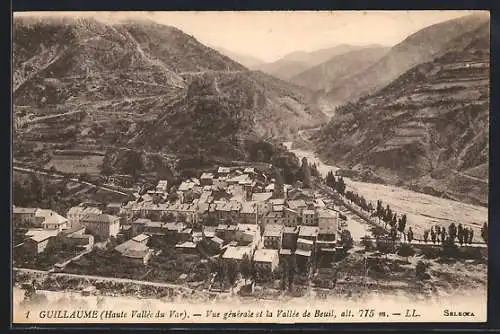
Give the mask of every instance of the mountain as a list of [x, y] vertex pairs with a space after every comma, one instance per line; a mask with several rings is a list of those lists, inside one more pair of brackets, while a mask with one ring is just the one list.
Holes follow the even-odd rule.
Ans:
[[288, 80], [301, 73], [315, 66], [320, 64], [337, 55], [343, 54], [362, 47], [358, 46], [354, 46], [345, 44], [341, 44], [334, 47], [310, 52], [299, 51], [290, 53], [275, 62], [264, 64], [255, 68], [255, 69], [274, 76], [283, 80]]
[[[15, 17], [13, 28], [13, 56], [14, 72], [13, 89], [14, 117], [17, 123], [26, 125], [16, 128], [15, 143], [35, 143], [48, 149], [52, 147], [75, 149], [83, 147], [101, 150], [115, 150], [121, 147], [138, 150], [152, 150], [172, 155], [197, 152], [241, 159], [245, 158], [245, 148], [239, 143], [267, 139], [281, 140], [294, 136], [299, 128], [316, 126], [325, 120], [325, 115], [311, 104], [312, 92], [260, 73], [251, 72], [242, 65], [206, 46], [178, 29], [148, 21], [127, 21], [111, 23], [85, 18], [69, 18], [39, 19]], [[33, 118], [26, 124], [21, 122], [27, 117]], [[278, 131], [276, 121], [282, 126]]]
[[350, 101], [353, 101], [362, 96], [373, 93], [387, 85], [406, 71], [419, 64], [431, 61], [436, 57], [446, 51], [445, 45], [452, 40], [466, 32], [475, 29], [489, 21], [489, 16], [486, 14], [474, 14], [440, 23], [422, 29], [411, 35], [401, 42], [393, 47], [384, 57], [367, 69], [350, 77], [340, 80], [335, 81], [328, 92], [325, 96], [332, 104], [337, 105]]
[[377, 45], [371, 45], [363, 48], [350, 51], [346, 53], [335, 56], [326, 61], [299, 74], [290, 79], [291, 82], [308, 88], [317, 91], [329, 91], [331, 86], [335, 86], [336, 82], [344, 80], [352, 76], [365, 70], [383, 57], [390, 48]]
[[[477, 18], [466, 18], [471, 24], [469, 30], [450, 40], [438, 49], [444, 50], [436, 59], [413, 67], [384, 88], [353, 103], [346, 104], [339, 108], [329, 123], [312, 136], [321, 156], [341, 167], [349, 169], [359, 178], [369, 180], [382, 180], [387, 183], [405, 185], [415, 190], [487, 206], [488, 200], [489, 83], [490, 41], [489, 21], [476, 26]], [[453, 25], [463, 27], [455, 21]]]
[[238, 53], [230, 51], [226, 49], [219, 47], [215, 47], [214, 49], [216, 50], [220, 53], [224, 55], [241, 64], [249, 69], [254, 69], [266, 63], [262, 60], [255, 57]]

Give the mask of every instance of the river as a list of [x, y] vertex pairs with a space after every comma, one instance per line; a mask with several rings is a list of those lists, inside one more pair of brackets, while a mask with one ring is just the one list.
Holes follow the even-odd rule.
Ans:
[[[407, 214], [408, 222], [408, 226], [411, 226], [417, 237], [424, 232], [423, 230], [437, 224], [448, 227], [451, 222], [461, 223], [474, 229], [474, 241], [481, 242], [480, 229], [484, 222], [488, 222], [488, 209], [485, 207], [473, 205], [416, 192], [401, 187], [363, 182], [355, 181], [348, 178], [344, 178], [348, 190], [351, 190], [363, 196], [375, 204], [377, 200], [381, 200], [384, 205], [389, 204], [392, 210], [402, 214]], [[294, 148], [291, 142], [285, 142], [284, 145], [300, 159], [304, 157], [311, 163], [315, 163], [320, 173], [324, 176], [330, 171], [334, 172], [339, 169], [337, 166], [325, 164], [313, 151], [298, 148]]]

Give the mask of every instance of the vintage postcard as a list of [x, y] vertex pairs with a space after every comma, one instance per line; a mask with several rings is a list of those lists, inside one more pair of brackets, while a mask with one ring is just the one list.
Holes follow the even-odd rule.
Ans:
[[486, 322], [487, 306], [490, 41], [489, 11], [170, 12], [26, 12], [13, 14], [12, 65], [13, 122], [12, 293], [13, 324], [142, 323], [295, 323]]

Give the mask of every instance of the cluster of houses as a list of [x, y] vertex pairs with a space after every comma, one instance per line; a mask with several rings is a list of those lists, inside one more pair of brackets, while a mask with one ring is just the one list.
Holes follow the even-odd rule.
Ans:
[[[154, 252], [148, 245], [151, 238], [167, 238], [174, 241], [176, 248], [183, 252], [190, 253], [208, 249], [215, 254], [220, 254], [223, 260], [241, 262], [246, 256], [253, 261], [256, 267], [273, 271], [283, 257], [295, 255], [307, 263], [317, 254], [329, 255], [335, 252], [340, 229], [337, 212], [327, 208], [324, 203], [312, 193], [297, 186], [287, 185], [276, 196], [274, 179], [252, 167], [220, 167], [215, 171], [202, 173], [200, 177], [186, 180], [173, 190], [164, 179], [159, 181], [156, 187], [141, 195], [136, 194], [136, 199], [127, 203], [110, 203], [101, 208], [91, 203], [83, 203], [68, 210], [66, 218], [50, 210], [14, 207], [13, 218], [15, 222], [22, 222], [30, 227], [25, 243], [39, 254], [44, 250], [43, 241], [54, 235], [72, 238], [94, 237], [100, 241], [115, 237], [120, 244], [115, 248], [123, 257], [146, 264]], [[173, 193], [175, 200], [170, 200]]]

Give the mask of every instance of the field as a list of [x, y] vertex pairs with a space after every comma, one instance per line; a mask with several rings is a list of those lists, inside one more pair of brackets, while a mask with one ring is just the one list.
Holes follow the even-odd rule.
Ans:
[[408, 218], [408, 223], [412, 228], [417, 238], [423, 234], [423, 230], [437, 224], [441, 226], [448, 227], [452, 222], [459, 223], [474, 229], [474, 242], [481, 242], [480, 229], [484, 222], [488, 222], [488, 209], [484, 207], [472, 205], [415, 192], [392, 186], [383, 185], [352, 181], [347, 181], [347, 187], [373, 201], [380, 199], [385, 205], [389, 204], [392, 209], [399, 213], [406, 213]]
[[58, 171], [65, 173], [70, 173], [81, 174], [85, 173], [90, 174], [99, 174], [101, 170], [101, 167], [104, 157], [99, 155], [86, 155], [82, 156], [78, 155], [54, 155], [48, 163], [43, 167], [49, 169], [53, 167]]

